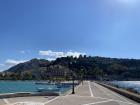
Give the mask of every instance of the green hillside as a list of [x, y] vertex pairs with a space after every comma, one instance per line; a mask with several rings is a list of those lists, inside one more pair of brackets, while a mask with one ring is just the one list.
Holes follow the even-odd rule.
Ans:
[[67, 57], [58, 58], [54, 61], [50, 61], [43, 59], [33, 59], [27, 62], [16, 65], [5, 71], [0, 74], [0, 79], [9, 80], [47, 80], [57, 78], [66, 79], [70, 79], [73, 74], [74, 74], [76, 79], [82, 78], [87, 79], [109, 80], [140, 80], [140, 60], [134, 59], [124, 59], [110, 58], [102, 57], [80, 56], [79, 58]]

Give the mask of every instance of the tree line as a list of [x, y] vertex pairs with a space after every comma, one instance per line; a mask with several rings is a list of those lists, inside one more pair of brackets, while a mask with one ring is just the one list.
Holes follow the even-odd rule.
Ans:
[[99, 56], [94, 57], [83, 55], [85, 56], [80, 55], [78, 58], [70, 56], [69, 57], [65, 57], [57, 58], [57, 59], [53, 61], [49, 61], [42, 59], [33, 59], [30, 61], [20, 64], [17, 65], [1, 73], [0, 74], [0, 79], [7, 80], [53, 80], [53, 79], [67, 80], [71, 79], [72, 75], [74, 75], [76, 79], [88, 79], [107, 80], [140, 80], [140, 60], [136, 59], [119, 59], [115, 58], [97, 57]]

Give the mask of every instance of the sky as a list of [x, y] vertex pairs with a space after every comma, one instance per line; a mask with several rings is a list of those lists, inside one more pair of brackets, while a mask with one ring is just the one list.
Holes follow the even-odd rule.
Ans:
[[98, 56], [122, 58], [133, 58], [140, 59], [140, 22], [140, 0], [0, 0], [0, 71], [5, 70], [12, 66], [29, 60], [33, 58], [41, 58], [51, 60], [64, 56], [79, 56], [80, 54], [84, 54], [92, 56]]

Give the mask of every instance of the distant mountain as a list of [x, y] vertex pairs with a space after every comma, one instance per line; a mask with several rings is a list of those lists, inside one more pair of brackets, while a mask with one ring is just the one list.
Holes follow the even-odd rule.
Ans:
[[140, 80], [140, 60], [136, 59], [124, 59], [110, 58], [102, 57], [80, 56], [79, 58], [67, 57], [58, 58], [54, 61], [50, 61], [43, 59], [33, 59], [24, 63], [19, 63], [21, 64], [16, 65], [5, 71], [0, 74], [0, 79], [15, 80], [33, 80], [31, 79], [39, 80], [58, 79], [70, 79], [73, 73], [75, 76], [75, 78], [93, 79], [106, 80]]
[[36, 70], [40, 68], [41, 67], [47, 67], [50, 63], [50, 61], [43, 59], [33, 59], [29, 61], [26, 61], [28, 62], [18, 64], [12, 67], [5, 72], [9, 72], [20, 73], [31, 70]]
[[5, 71], [0, 74], [0, 79], [13, 80], [33, 80], [31, 79], [37, 80], [52, 79], [53, 77], [55, 78], [60, 77], [58, 78], [62, 78], [69, 73], [70, 73], [68, 68], [64, 66], [57, 64], [53, 64], [53, 61], [51, 62], [47, 60], [43, 59], [32, 59], [32, 60], [22, 63], [16, 65]]

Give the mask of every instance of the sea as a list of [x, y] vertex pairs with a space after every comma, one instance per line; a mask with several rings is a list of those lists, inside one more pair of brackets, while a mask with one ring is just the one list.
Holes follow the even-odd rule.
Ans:
[[[9, 93], [25, 92], [29, 92], [33, 93], [38, 92], [38, 90], [39, 88], [44, 89], [51, 89], [49, 88], [54, 89], [52, 88], [56, 89], [57, 87], [57, 85], [47, 84], [36, 84], [36, 81], [0, 81], [0, 94]], [[58, 89], [60, 90], [55, 92], [64, 93], [67, 91], [72, 87], [70, 86], [65, 87], [62, 86], [62, 87]]]
[[111, 81], [110, 83], [114, 84], [120, 87], [121, 88], [125, 88], [126, 89], [130, 88], [133, 89], [139, 93], [140, 93], [140, 81]]

